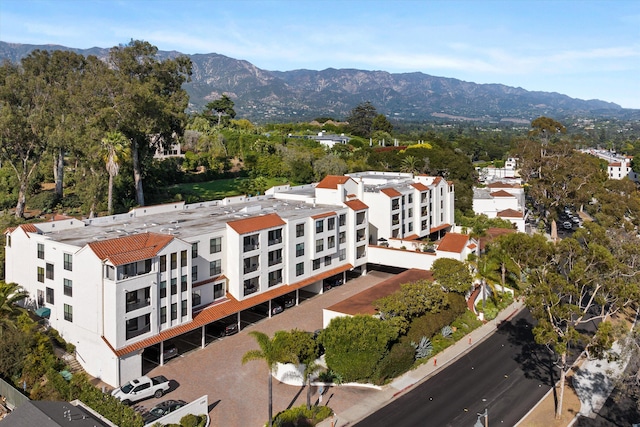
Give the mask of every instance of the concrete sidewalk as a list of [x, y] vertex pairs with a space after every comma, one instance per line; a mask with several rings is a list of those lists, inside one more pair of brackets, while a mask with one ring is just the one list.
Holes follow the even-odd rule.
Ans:
[[[453, 345], [431, 358], [427, 362], [415, 369], [402, 375], [386, 386], [380, 391], [351, 407], [336, 414], [333, 419], [329, 418], [318, 424], [319, 427], [342, 427], [352, 425], [363, 419], [389, 403], [400, 395], [410, 390], [419, 384], [427, 380], [466, 354], [476, 345], [482, 342], [497, 330], [500, 323], [510, 319], [524, 308], [523, 302], [516, 301], [500, 313], [497, 318], [484, 324]], [[435, 359], [437, 363], [433, 364]]]

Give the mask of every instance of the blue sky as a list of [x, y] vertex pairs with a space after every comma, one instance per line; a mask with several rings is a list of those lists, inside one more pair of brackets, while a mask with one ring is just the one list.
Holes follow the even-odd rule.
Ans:
[[575, 98], [608, 100], [627, 108], [640, 108], [640, 0], [574, 1], [513, 0], [509, 1], [361, 0], [324, 1], [320, 0], [110, 0], [1, 0], [0, 5], [0, 41], [30, 44], [58, 44], [75, 48], [110, 47], [136, 39], [148, 41], [162, 50], [175, 50], [185, 53], [216, 53], [248, 61], [262, 69], [284, 71], [298, 69], [351, 68], [394, 72], [418, 72], [480, 83], [499, 83], [524, 89], [563, 93]]

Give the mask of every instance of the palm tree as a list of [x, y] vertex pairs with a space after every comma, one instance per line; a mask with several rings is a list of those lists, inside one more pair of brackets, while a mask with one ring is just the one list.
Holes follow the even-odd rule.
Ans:
[[7, 283], [3, 281], [0, 281], [0, 335], [1, 337], [4, 329], [15, 328], [15, 318], [21, 310], [16, 304], [18, 302], [28, 297], [28, 293], [19, 287], [19, 285], [15, 283]]
[[268, 368], [268, 400], [269, 404], [268, 415], [268, 427], [272, 426], [273, 411], [272, 378], [272, 373], [275, 367], [278, 362], [287, 363], [292, 363], [296, 361], [295, 355], [285, 354], [275, 337], [271, 339], [264, 333], [257, 331], [252, 331], [248, 333], [255, 338], [260, 348], [259, 350], [251, 350], [244, 354], [242, 358], [242, 363], [244, 364], [249, 361], [258, 360], [264, 360]]
[[130, 150], [128, 141], [124, 135], [119, 131], [107, 132], [106, 137], [102, 139], [103, 157], [109, 177], [108, 192], [108, 213], [109, 215], [113, 213], [113, 178], [118, 175], [120, 163], [127, 158], [128, 158]]
[[401, 172], [411, 173], [414, 174], [418, 172], [418, 167], [419, 161], [416, 157], [411, 155], [407, 155], [402, 159], [401, 164]]

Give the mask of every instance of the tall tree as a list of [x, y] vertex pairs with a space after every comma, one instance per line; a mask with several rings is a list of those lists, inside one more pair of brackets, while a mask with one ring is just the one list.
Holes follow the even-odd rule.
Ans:
[[224, 93], [221, 98], [206, 104], [205, 109], [206, 112], [210, 112], [215, 111], [218, 117], [218, 122], [217, 124], [220, 128], [221, 120], [223, 115], [229, 116], [232, 120], [236, 115], [234, 108], [234, 102]]
[[144, 205], [143, 172], [144, 158], [152, 154], [152, 140], [160, 141], [161, 144], [171, 144], [175, 134], [180, 135], [186, 122], [185, 110], [188, 104], [188, 96], [182, 85], [191, 75], [191, 61], [185, 56], [159, 61], [156, 56], [158, 49], [147, 42], [133, 40], [128, 44], [115, 47], [110, 50], [109, 62], [117, 77], [117, 86], [112, 89], [112, 108], [116, 112], [108, 117], [116, 123], [109, 123], [106, 129], [114, 129], [119, 131], [130, 141], [136, 199], [138, 205]]
[[466, 263], [450, 258], [441, 258], [434, 261], [432, 268], [433, 276], [436, 281], [447, 290], [464, 294], [471, 288], [472, 278], [469, 268]]
[[18, 198], [15, 210], [15, 216], [19, 218], [24, 216], [29, 181], [46, 149], [45, 129], [47, 124], [47, 107], [50, 93], [47, 86], [42, 65], [42, 54], [36, 51], [23, 59], [20, 66], [5, 62], [0, 68], [0, 158], [10, 166], [16, 177], [18, 184]]
[[367, 101], [358, 105], [351, 110], [346, 120], [349, 124], [348, 127], [349, 131], [354, 135], [366, 138], [371, 137], [373, 130], [373, 122], [377, 115], [378, 115], [376, 109], [370, 101]]
[[278, 342], [277, 335], [272, 339], [262, 332], [256, 331], [252, 331], [248, 333], [255, 338], [260, 348], [259, 350], [251, 350], [244, 354], [242, 358], [242, 363], [244, 364], [250, 361], [257, 360], [262, 360], [267, 364], [268, 370], [268, 426], [271, 427], [273, 419], [273, 404], [272, 381], [272, 374], [277, 362], [288, 363], [292, 363], [296, 361], [295, 355], [289, 352], [283, 351], [283, 346]]
[[113, 212], [113, 187], [114, 177], [118, 175], [121, 162], [129, 157], [129, 142], [123, 134], [117, 131], [115, 132], [109, 132], [106, 137], [102, 139], [102, 148], [103, 158], [105, 162], [106, 169], [109, 175], [108, 192], [108, 213], [110, 216]]
[[[563, 394], [568, 368], [569, 349], [583, 343], [588, 354], [602, 355], [603, 351], [610, 348], [615, 339], [611, 318], [626, 306], [636, 301], [640, 295], [640, 286], [637, 280], [637, 255], [627, 259], [623, 253], [625, 247], [607, 235], [606, 231], [597, 225], [587, 223], [585, 228], [575, 232], [573, 237], [564, 239], [556, 245], [553, 255], [548, 262], [533, 268], [528, 273], [528, 284], [525, 294], [525, 301], [537, 323], [533, 330], [536, 341], [547, 346], [557, 354], [560, 371], [559, 397], [556, 412], [557, 419], [562, 415]], [[598, 323], [597, 331], [593, 333], [583, 327], [588, 323]], [[637, 237], [633, 236], [634, 245], [638, 246]]]

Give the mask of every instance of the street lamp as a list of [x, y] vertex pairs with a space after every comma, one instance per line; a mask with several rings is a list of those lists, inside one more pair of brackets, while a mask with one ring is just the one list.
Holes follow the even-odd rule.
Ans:
[[[473, 427], [488, 427], [488, 411], [487, 407], [483, 413], [477, 413], [478, 417], [476, 422]], [[480, 421], [483, 416], [484, 418], [484, 424]]]

